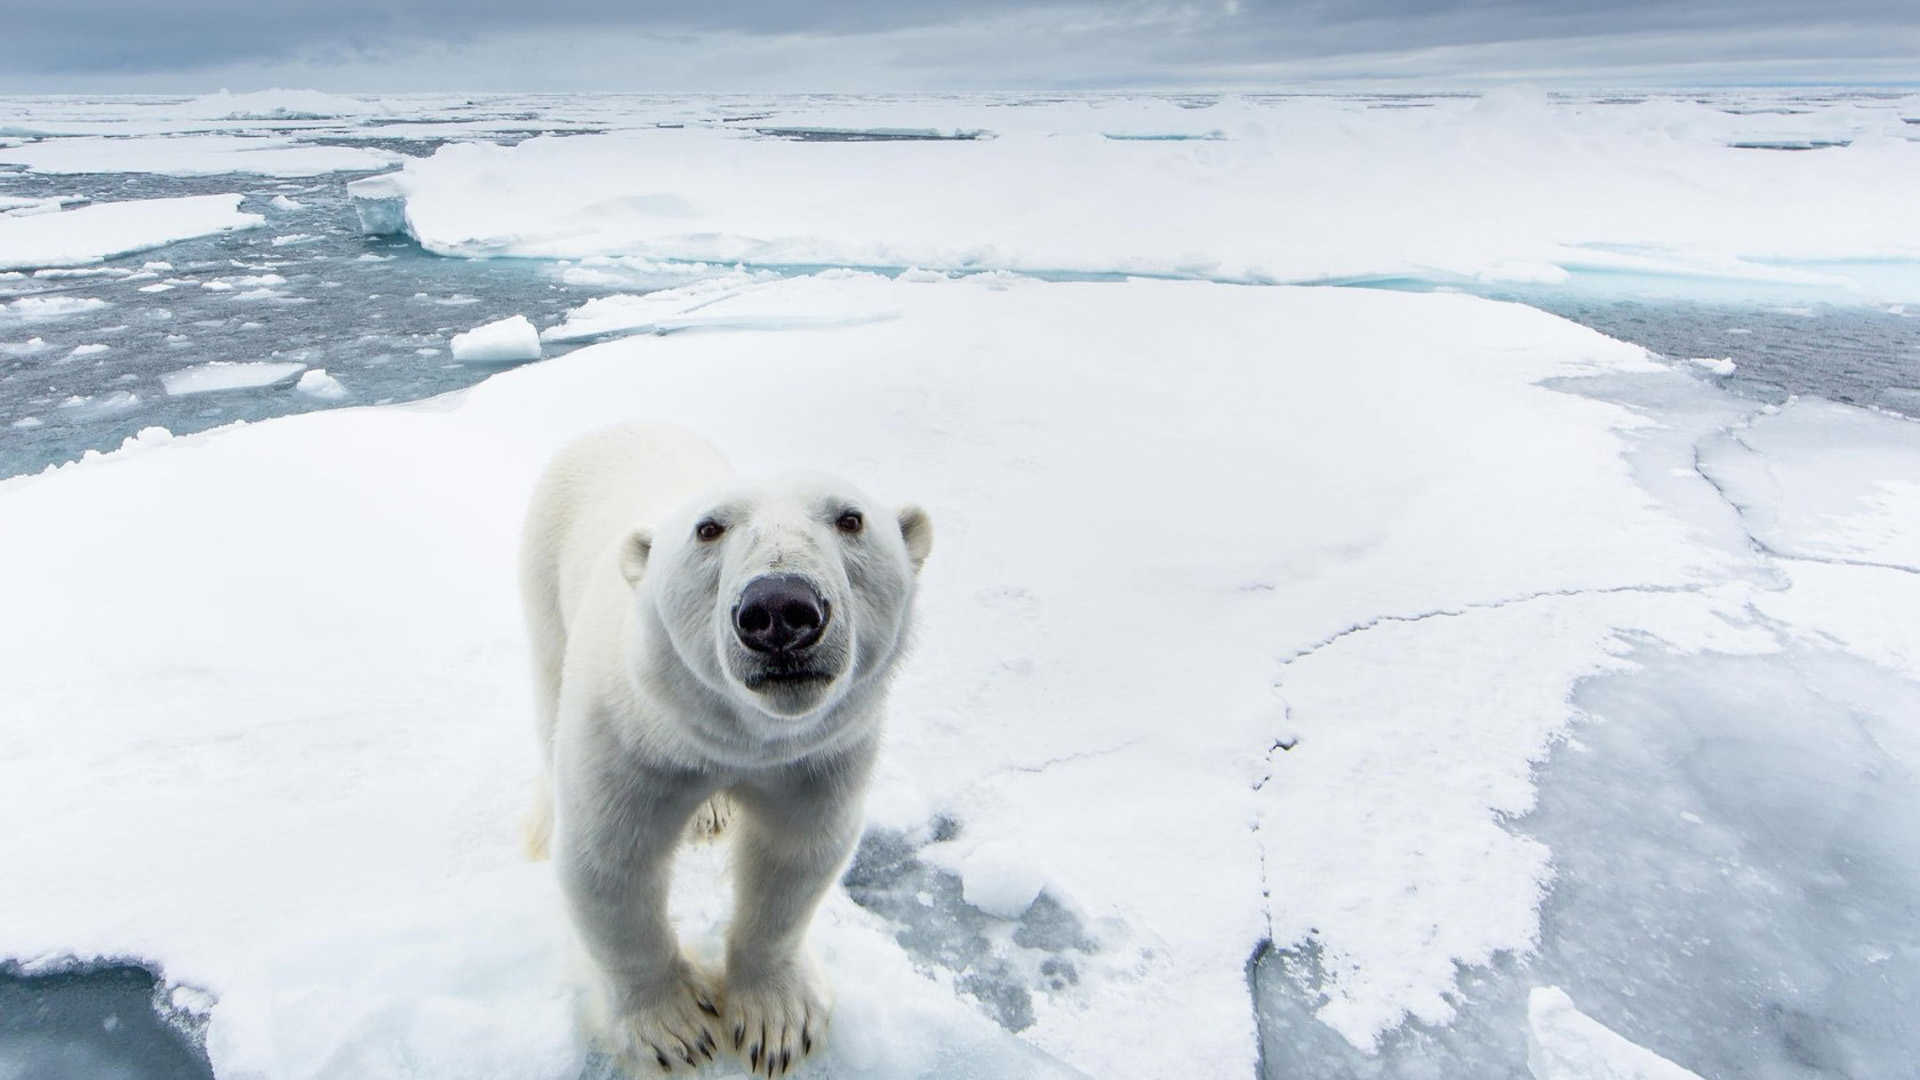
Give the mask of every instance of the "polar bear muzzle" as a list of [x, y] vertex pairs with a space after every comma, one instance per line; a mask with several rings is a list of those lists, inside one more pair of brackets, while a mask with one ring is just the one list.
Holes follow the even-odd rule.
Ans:
[[811, 648], [821, 640], [831, 613], [831, 605], [812, 583], [799, 574], [764, 574], [751, 580], [742, 591], [732, 611], [732, 625], [740, 643], [752, 652], [788, 658]]

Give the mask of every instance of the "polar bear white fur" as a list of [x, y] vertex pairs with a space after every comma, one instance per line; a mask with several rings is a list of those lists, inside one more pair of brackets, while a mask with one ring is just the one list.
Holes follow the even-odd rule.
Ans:
[[[820, 1042], [829, 1007], [828, 987], [801, 947], [807, 924], [858, 838], [861, 800], [881, 729], [887, 683], [909, 629], [916, 575], [931, 546], [931, 525], [919, 508], [885, 508], [843, 482], [820, 476], [787, 477], [760, 486], [737, 483], [719, 453], [691, 433], [667, 426], [629, 425], [591, 434], [560, 451], [537, 486], [524, 531], [520, 574], [535, 663], [539, 739], [547, 767], [527, 833], [533, 854], [551, 853], [580, 940], [596, 971], [590, 1011], [598, 1035], [623, 1063], [667, 1071], [711, 1061], [722, 1039], [763, 1076], [782, 1074]], [[671, 857], [689, 826], [716, 832], [734, 815], [736, 902], [723, 974], [697, 970], [679, 947], [665, 908]]]

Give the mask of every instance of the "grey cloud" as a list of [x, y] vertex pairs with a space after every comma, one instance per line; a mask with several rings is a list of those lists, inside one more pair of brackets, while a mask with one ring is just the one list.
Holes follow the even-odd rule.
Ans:
[[[670, 67], [684, 77], [767, 79], [783, 63], [799, 73], [835, 69], [799, 52], [808, 48], [844, 52], [840, 87], [859, 82], [861, 65], [883, 64], [888, 87], [1004, 84], [1078, 86], [1208, 82], [1210, 72], [1286, 75], [1288, 62], [1309, 62], [1302, 72], [1331, 57], [1501, 46], [1522, 60], [1531, 41], [1553, 50], [1580, 38], [1614, 42], [1611, 63], [1685, 62], [1690, 49], [1669, 44], [1636, 58], [1633, 37], [1691, 40], [1699, 57], [1768, 58], [1920, 55], [1920, 6], [1909, 0], [1834, 0], [1811, 9], [1805, 0], [1616, 0], [1602, 5], [1569, 0], [1313, 0], [1138, 0], [1079, 4], [1025, 0], [739, 0], [710, 3], [613, 2], [606, 0], [437, 0], [399, 5], [366, 0], [267, 2], [192, 0], [165, 5], [119, 0], [67, 0], [0, 14], [0, 85], [12, 90], [84, 88], [90, 81], [112, 80], [118, 89], [149, 75], [182, 83], [195, 73], [298, 71], [308, 82], [329, 70], [390, 71], [395, 85], [420, 81], [402, 67], [422, 55], [454, 66], [452, 72], [503, 89], [543, 86], [635, 88], [642, 74], [616, 60], [622, 46], [655, 58], [677, 40], [691, 56]], [[460, 70], [456, 58], [463, 48], [497, 56], [497, 43], [517, 36], [588, 41], [600, 64], [578, 70]], [[1822, 32], [1796, 48], [1795, 37], [1815, 17]], [[1920, 61], [1908, 77], [1920, 81]]]

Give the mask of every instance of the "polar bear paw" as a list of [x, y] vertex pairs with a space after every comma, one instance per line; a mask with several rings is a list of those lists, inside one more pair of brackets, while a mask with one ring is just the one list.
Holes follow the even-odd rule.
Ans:
[[752, 1075], [770, 1078], [783, 1076], [822, 1043], [832, 1005], [825, 982], [811, 966], [796, 960], [759, 977], [731, 978], [727, 989], [723, 1030]]
[[685, 964], [661, 991], [644, 995], [632, 994], [608, 1028], [614, 1056], [636, 1073], [670, 1074], [681, 1069], [693, 1071], [714, 1060], [719, 1048], [720, 1013], [717, 1004], [719, 997], [707, 977]]
[[723, 791], [710, 797], [698, 808], [689, 824], [688, 838], [691, 842], [702, 843], [713, 842], [725, 834], [734, 817], [734, 807], [731, 798]]

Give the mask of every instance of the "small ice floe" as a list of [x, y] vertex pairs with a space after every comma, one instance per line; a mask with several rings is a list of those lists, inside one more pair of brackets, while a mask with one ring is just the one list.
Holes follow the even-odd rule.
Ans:
[[309, 242], [318, 238], [313, 234], [293, 233], [273, 237], [270, 242], [274, 247], [281, 247]]
[[303, 363], [283, 361], [255, 361], [245, 362], [212, 361], [167, 373], [160, 376], [163, 387], [168, 395], [175, 397], [208, 392], [269, 386], [282, 382], [306, 367]]
[[24, 342], [0, 342], [0, 357], [9, 357], [18, 358], [31, 356], [48, 350], [53, 347], [39, 337], [33, 337]]
[[171, 291], [175, 286], [165, 282], [156, 282], [148, 285], [142, 286], [137, 291], [149, 294]]
[[1698, 1075], [1634, 1043], [1579, 1011], [1565, 992], [1556, 986], [1532, 989], [1528, 1003], [1528, 1066], [1535, 1080], [1702, 1080]]
[[325, 369], [311, 369], [302, 374], [295, 386], [297, 392], [322, 400], [339, 400], [347, 397], [347, 390], [337, 379], [329, 375]]
[[296, 211], [304, 209], [304, 204], [283, 194], [275, 196], [268, 204], [275, 209], [283, 211]]
[[170, 262], [157, 260], [144, 262], [141, 270], [152, 272], [171, 272], [174, 268]]
[[56, 296], [28, 296], [12, 301], [0, 308], [0, 321], [33, 322], [65, 318], [85, 312], [97, 310], [110, 305], [107, 301], [96, 298]]
[[454, 336], [450, 342], [453, 358], [464, 363], [493, 364], [537, 360], [542, 356], [539, 334], [531, 322], [523, 315], [514, 315]]
[[87, 267], [85, 268], [51, 268], [36, 270], [32, 276], [36, 279], [52, 280], [95, 277], [128, 277], [134, 273], [123, 268], [103, 267]]
[[71, 359], [100, 354], [110, 350], [110, 346], [102, 343], [79, 344], [68, 353], [68, 358]]
[[1723, 376], [1729, 376], [1735, 373], [1738, 365], [1730, 358], [1710, 358], [1697, 357], [1689, 358], [1689, 362], [1699, 366], [1716, 375]]
[[140, 397], [129, 391], [115, 391], [110, 393], [95, 396], [89, 395], [72, 395], [58, 403], [58, 408], [90, 417], [131, 410], [140, 404]]

